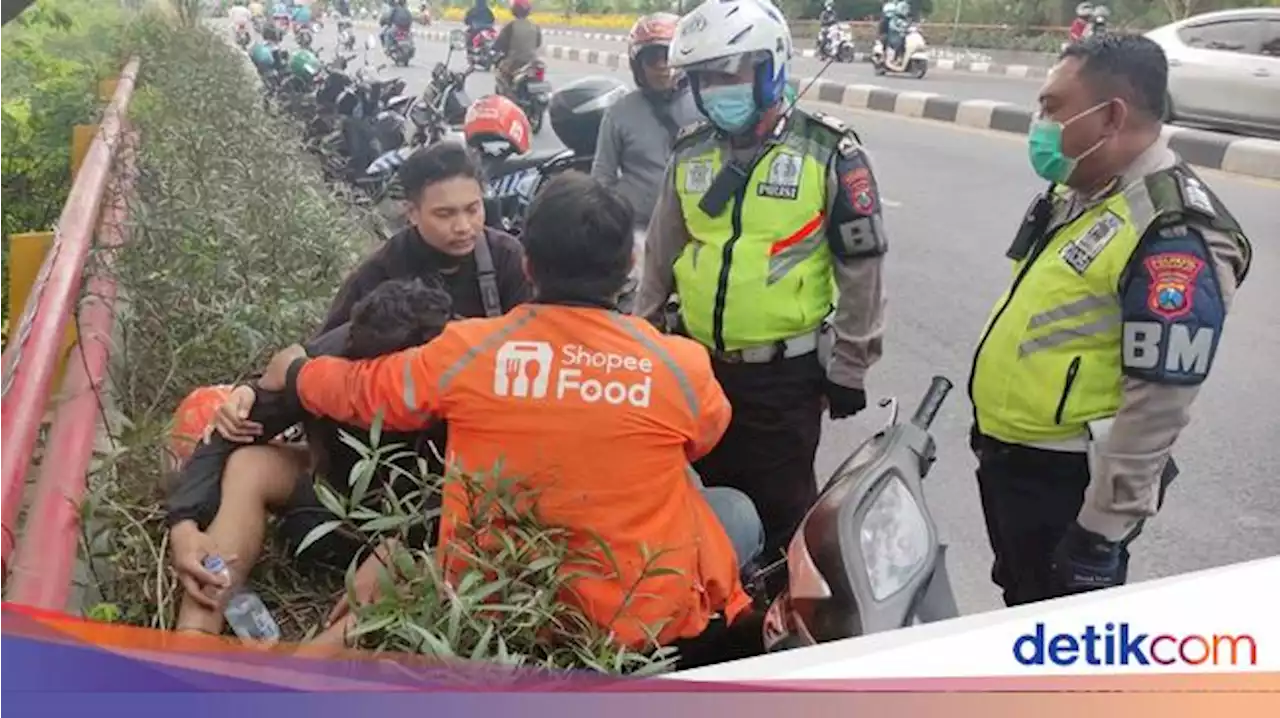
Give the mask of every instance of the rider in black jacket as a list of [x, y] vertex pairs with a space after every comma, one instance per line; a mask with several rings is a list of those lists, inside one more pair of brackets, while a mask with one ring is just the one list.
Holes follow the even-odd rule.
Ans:
[[475, 4], [466, 12], [464, 19], [468, 48], [476, 34], [483, 29], [492, 28], [496, 23], [496, 19], [486, 0], [475, 0]]

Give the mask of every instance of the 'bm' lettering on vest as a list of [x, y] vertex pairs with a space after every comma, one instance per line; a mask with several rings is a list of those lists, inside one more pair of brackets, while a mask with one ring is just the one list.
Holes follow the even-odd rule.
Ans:
[[1155, 370], [1160, 362], [1162, 345], [1164, 345], [1164, 362], [1163, 371], [1167, 373], [1205, 375], [1208, 371], [1213, 352], [1215, 329], [1201, 326], [1193, 334], [1191, 327], [1184, 324], [1170, 324], [1167, 338], [1164, 333], [1166, 325], [1159, 322], [1128, 322], [1124, 324], [1123, 347], [1123, 362], [1126, 367], [1142, 370]]

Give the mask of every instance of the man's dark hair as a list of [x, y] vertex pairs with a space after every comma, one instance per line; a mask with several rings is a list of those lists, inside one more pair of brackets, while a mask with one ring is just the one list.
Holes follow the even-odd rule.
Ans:
[[420, 278], [385, 281], [353, 306], [344, 356], [350, 359], [367, 359], [389, 354], [426, 343], [439, 334], [452, 315], [451, 297], [435, 279], [425, 281]]
[[540, 299], [573, 300], [594, 302], [615, 300], [628, 279], [634, 242], [634, 212], [624, 198], [597, 180], [581, 172], [571, 171], [556, 176], [536, 196], [528, 209], [522, 241], [525, 245], [531, 277]]
[[1062, 50], [1060, 59], [1077, 58], [1081, 61], [1081, 73], [1100, 101], [1115, 97], [1122, 98], [1149, 120], [1159, 120], [1163, 117], [1168, 85], [1168, 65], [1166, 56], [1159, 44], [1142, 35], [1109, 33], [1099, 36], [1091, 36]]
[[483, 185], [483, 172], [473, 153], [462, 142], [452, 141], [434, 143], [411, 154], [397, 172], [407, 200], [416, 201], [427, 186], [455, 178], [471, 178]]

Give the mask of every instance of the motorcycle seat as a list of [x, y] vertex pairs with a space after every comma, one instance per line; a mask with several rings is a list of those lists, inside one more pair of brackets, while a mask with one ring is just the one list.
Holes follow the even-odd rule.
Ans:
[[411, 95], [398, 95], [389, 99], [386, 103], [386, 109], [394, 112], [401, 113], [415, 98]]
[[535, 149], [524, 155], [513, 155], [502, 161], [495, 169], [494, 176], [501, 176], [532, 168], [538, 168], [560, 155], [572, 155], [571, 151], [566, 149], [544, 150]]

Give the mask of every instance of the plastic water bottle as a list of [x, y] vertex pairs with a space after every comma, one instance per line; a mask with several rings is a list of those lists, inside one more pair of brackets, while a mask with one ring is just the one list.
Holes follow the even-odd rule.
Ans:
[[[236, 635], [242, 639], [274, 643], [280, 640], [281, 634], [278, 625], [263, 602], [257, 594], [243, 587], [229, 589], [230, 595], [225, 604], [224, 616]], [[211, 573], [224, 576], [230, 581], [230, 573], [225, 563], [220, 556], [212, 555], [204, 559], [203, 566]]]

